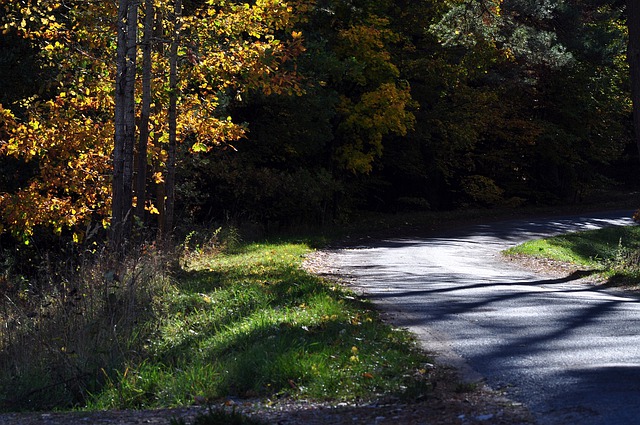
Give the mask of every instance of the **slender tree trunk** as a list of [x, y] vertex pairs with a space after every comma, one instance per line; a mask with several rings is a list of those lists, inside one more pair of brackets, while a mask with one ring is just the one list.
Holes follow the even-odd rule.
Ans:
[[[156, 15], [155, 26], [153, 35], [155, 39], [160, 40], [165, 40], [164, 13], [162, 8], [158, 8], [156, 11]], [[164, 55], [164, 42], [158, 42], [153, 45], [156, 51], [162, 55]]]
[[178, 99], [177, 69], [178, 49], [180, 41], [180, 23], [182, 11], [182, 0], [175, 0], [174, 5], [174, 33], [171, 46], [170, 57], [170, 70], [169, 83], [170, 87], [169, 112], [169, 144], [167, 150], [168, 154], [166, 166], [165, 185], [164, 200], [165, 198], [164, 217], [162, 228], [162, 233], [163, 237], [167, 237], [170, 233], [173, 225], [175, 200], [175, 185], [176, 163], [177, 137], [177, 97]]
[[125, 128], [126, 134], [124, 150], [123, 176], [124, 210], [123, 233], [127, 239], [130, 235], [132, 218], [133, 190], [134, 160], [134, 149], [136, 137], [135, 102], [135, 87], [136, 77], [138, 17], [138, 12], [139, 0], [131, 0], [127, 21], [127, 61], [126, 84], [125, 111]]
[[636, 143], [640, 152], [640, 0], [627, 0], [627, 21], [629, 41], [627, 58], [629, 63], [631, 83], [631, 96], [633, 108], [633, 120], [635, 132], [635, 137]]
[[119, 0], [117, 27], [116, 79], [115, 99], [113, 169], [112, 206], [112, 247], [116, 250], [121, 249], [130, 232], [130, 213], [132, 201], [133, 148], [135, 140], [135, 111], [134, 92], [135, 88], [137, 40], [137, 11], [138, 3], [134, 0]]
[[142, 222], [144, 219], [146, 195], [147, 155], [149, 134], [149, 124], [151, 108], [151, 101], [152, 97], [151, 93], [152, 65], [152, 44], [154, 25], [154, 11], [153, 0], [146, 0], [145, 7], [145, 14], [143, 43], [142, 82], [142, 95], [141, 114], [139, 128], [139, 136], [137, 153], [136, 188], [135, 194], [137, 198], [136, 211], [136, 215]]
[[127, 46], [127, 19], [130, 0], [119, 0], [117, 22], [117, 41], [115, 95], [114, 139], [113, 162], [112, 201], [112, 212], [111, 235], [112, 244], [117, 248], [122, 244], [122, 224], [124, 220], [124, 194], [123, 175], [124, 159], [125, 133], [125, 94], [127, 62], [126, 58]]

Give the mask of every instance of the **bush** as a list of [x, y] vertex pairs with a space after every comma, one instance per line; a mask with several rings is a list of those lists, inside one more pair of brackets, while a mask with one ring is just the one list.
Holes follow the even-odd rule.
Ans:
[[315, 224], [325, 222], [332, 214], [334, 194], [340, 190], [339, 185], [332, 177], [330, 172], [322, 168], [310, 169], [300, 168], [286, 170], [264, 166], [245, 164], [236, 158], [212, 156], [206, 160], [202, 158], [191, 158], [189, 170], [182, 170], [190, 176], [181, 179], [186, 182], [177, 187], [179, 206], [187, 222], [196, 223], [215, 221], [219, 223], [229, 220], [237, 224], [258, 223], [264, 226]]
[[[156, 305], [156, 293], [167, 288], [168, 278], [163, 257], [150, 246], [145, 251], [124, 261], [116, 262], [104, 251], [83, 254], [83, 260], [76, 264], [71, 260], [48, 266], [49, 273], [30, 278], [28, 286], [23, 282], [13, 286], [19, 289], [5, 293], [0, 304], [0, 316], [4, 325], [0, 331], [0, 403], [3, 408], [11, 410], [36, 410], [79, 406], [118, 370], [126, 368], [125, 362], [140, 355], [149, 337], [154, 331], [149, 320], [161, 306]], [[15, 276], [6, 276], [11, 281]]]
[[492, 179], [479, 175], [465, 177], [462, 184], [464, 193], [475, 203], [487, 206], [494, 206], [500, 204], [503, 200], [504, 190], [499, 187]]

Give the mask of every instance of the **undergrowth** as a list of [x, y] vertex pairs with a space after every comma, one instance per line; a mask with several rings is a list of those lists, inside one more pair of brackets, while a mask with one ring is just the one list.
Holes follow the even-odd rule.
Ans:
[[37, 286], [41, 289], [34, 293], [6, 292], [0, 306], [2, 318], [0, 364], [0, 401], [2, 410], [87, 409], [111, 409], [168, 407], [207, 403], [226, 397], [285, 397], [327, 400], [351, 400], [372, 398], [385, 393], [415, 398], [430, 391], [428, 360], [407, 332], [383, 324], [371, 308], [340, 286], [302, 270], [303, 258], [312, 250], [303, 242], [242, 243], [236, 233], [230, 233], [230, 243], [220, 243], [220, 233], [209, 237], [191, 235], [178, 252], [163, 256], [151, 246], [125, 262], [116, 262], [99, 253], [69, 269], [71, 273], [51, 273], [57, 277]]
[[130, 362], [137, 362], [141, 355], [142, 343], [156, 332], [155, 318], [161, 307], [160, 298], [168, 284], [164, 260], [155, 249], [147, 247], [145, 252], [140, 251], [129, 259], [116, 261], [104, 252], [83, 252], [76, 258], [49, 264], [39, 276], [30, 277], [28, 284], [12, 285], [11, 277], [7, 277], [2, 288], [0, 307], [0, 405], [3, 410], [42, 410], [83, 406], [94, 392], [99, 392], [103, 385], [117, 377], [117, 371]]

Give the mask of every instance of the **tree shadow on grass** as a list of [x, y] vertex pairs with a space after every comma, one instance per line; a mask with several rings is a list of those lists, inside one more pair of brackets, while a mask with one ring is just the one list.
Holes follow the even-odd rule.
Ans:
[[[188, 336], [175, 351], [192, 354], [164, 362], [167, 374], [175, 374], [176, 381], [198, 374], [198, 368], [203, 364], [214, 364], [213, 376], [200, 377], [201, 387], [193, 386], [189, 390], [213, 399], [231, 396], [244, 397], [269, 396], [305, 396], [317, 399], [336, 399], [362, 397], [371, 397], [380, 392], [400, 395], [410, 390], [414, 396], [427, 393], [431, 388], [424, 375], [410, 373], [421, 368], [424, 357], [409, 353], [411, 349], [407, 343], [381, 334], [379, 326], [361, 323], [355, 324], [344, 318], [328, 318], [315, 325], [304, 325], [282, 321], [255, 323], [251, 327], [244, 323], [228, 324], [239, 330], [223, 338], [215, 338], [218, 331], [215, 325]], [[163, 387], [160, 391], [170, 392], [180, 390]], [[149, 400], [153, 400], [157, 395], [149, 394]]]
[[224, 272], [205, 270], [200, 269], [194, 270], [187, 270], [181, 269], [175, 277], [179, 284], [180, 291], [191, 293], [199, 293], [214, 290], [223, 286], [226, 281]]
[[[187, 296], [193, 298], [197, 308], [183, 310], [189, 313], [198, 310], [191, 318], [185, 317], [184, 323], [191, 327], [174, 341], [156, 350], [157, 361], [183, 375], [197, 374], [194, 370], [202, 364], [215, 364], [216, 376], [212, 376], [202, 392], [215, 397], [222, 397], [231, 394], [242, 396], [303, 393], [322, 398], [351, 397], [355, 394], [373, 394], [379, 390], [424, 392], [423, 376], [416, 380], [408, 371], [418, 369], [425, 356], [412, 351], [412, 344], [407, 337], [396, 336], [389, 327], [371, 319], [376, 314], [368, 311], [366, 303], [334, 290], [321, 279], [291, 266], [280, 269], [285, 275], [272, 284], [247, 284], [243, 290], [242, 297], [255, 291], [255, 299], [248, 298], [246, 304], [234, 306], [233, 311], [217, 311], [225, 304], [215, 302], [215, 292], [225, 291], [234, 285], [223, 283], [218, 272], [200, 271], [192, 272], [181, 290], [188, 289]], [[198, 297], [208, 296], [199, 292], [210, 292], [212, 301], [208, 303], [200, 301]], [[203, 314], [203, 309], [210, 309], [211, 315]], [[253, 272], [247, 271], [245, 275], [251, 277]], [[209, 322], [202, 318], [213, 317]]]

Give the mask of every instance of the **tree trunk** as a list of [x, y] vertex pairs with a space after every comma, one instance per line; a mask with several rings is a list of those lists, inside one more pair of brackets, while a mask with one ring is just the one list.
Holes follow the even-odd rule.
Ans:
[[175, 196], [176, 153], [177, 147], [177, 101], [178, 97], [177, 70], [178, 49], [180, 41], [180, 22], [182, 11], [182, 0], [175, 0], [174, 7], [174, 32], [171, 46], [170, 57], [170, 70], [169, 83], [170, 87], [169, 112], [169, 144], [167, 150], [168, 154], [166, 166], [165, 185], [164, 200], [165, 198], [164, 217], [161, 231], [164, 238], [168, 237], [172, 229], [174, 216]]
[[142, 222], [144, 218], [146, 195], [147, 156], [149, 133], [149, 124], [151, 109], [151, 102], [152, 96], [151, 92], [152, 66], [152, 44], [154, 25], [154, 11], [153, 0], [146, 0], [145, 7], [145, 12], [143, 50], [142, 75], [142, 95], [141, 114], [139, 126], [139, 136], [136, 162], [137, 166], [136, 173], [136, 195], [137, 199], [136, 210], [136, 216]]
[[130, 212], [132, 201], [133, 148], [135, 136], [135, 108], [134, 97], [137, 32], [137, 2], [133, 0], [119, 0], [117, 24], [116, 81], [115, 93], [114, 140], [113, 163], [111, 243], [114, 250], [120, 250], [129, 236], [130, 226]]
[[122, 242], [122, 223], [124, 218], [123, 211], [124, 198], [123, 191], [123, 166], [124, 162], [125, 126], [125, 87], [127, 63], [126, 60], [127, 25], [126, 24], [130, 0], [119, 0], [118, 14], [117, 19], [117, 39], [115, 96], [114, 139], [113, 162], [112, 201], [111, 236], [111, 241], [115, 248], [119, 247]]
[[125, 128], [126, 134], [124, 150], [123, 175], [124, 212], [123, 229], [123, 233], [126, 239], [130, 237], [132, 218], [133, 190], [134, 156], [134, 150], [136, 134], [135, 105], [135, 92], [137, 49], [137, 25], [139, 0], [131, 0], [127, 21], [127, 62], [126, 83], [125, 112]]
[[627, 21], [629, 40], [627, 57], [630, 69], [631, 87], [631, 96], [633, 108], [633, 120], [635, 132], [635, 136], [636, 144], [640, 153], [640, 1], [636, 0], [627, 0]]

